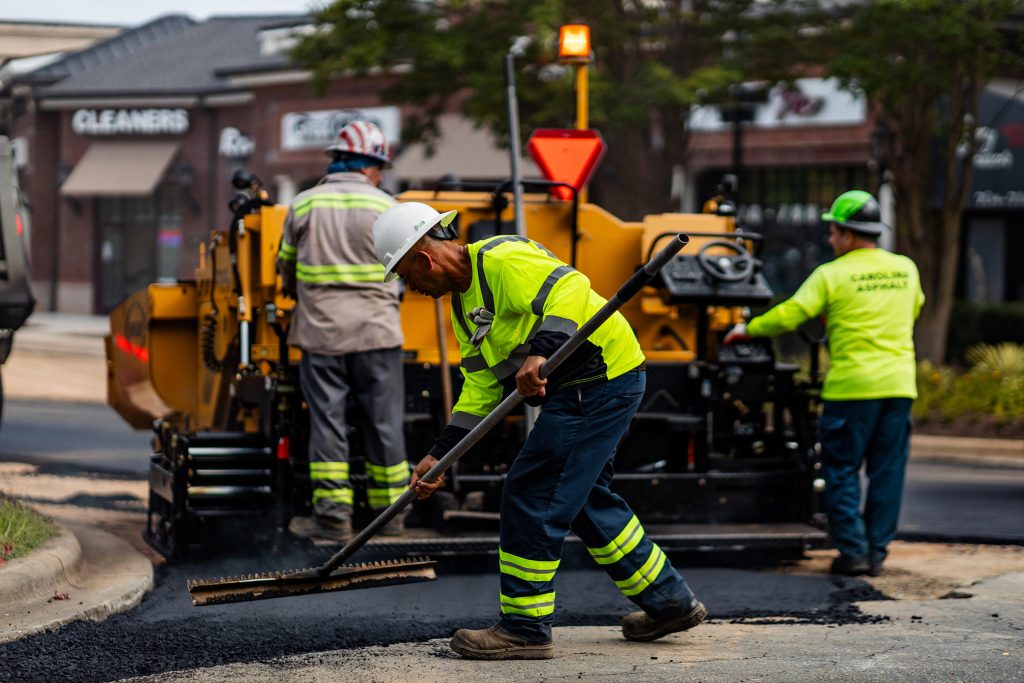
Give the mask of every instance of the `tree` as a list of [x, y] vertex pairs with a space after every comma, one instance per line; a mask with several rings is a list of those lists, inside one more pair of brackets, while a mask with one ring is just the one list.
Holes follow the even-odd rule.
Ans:
[[725, 26], [754, 0], [732, 0], [336, 0], [315, 15], [321, 29], [301, 41], [292, 56], [311, 70], [321, 87], [334, 77], [383, 71], [394, 75], [394, 84], [385, 93], [386, 100], [414, 106], [405, 130], [407, 139], [436, 140], [438, 115], [458, 101], [465, 115], [507, 140], [503, 60], [514, 36], [531, 36], [532, 42], [517, 62], [519, 106], [524, 139], [534, 127], [573, 127], [574, 112], [572, 71], [556, 63], [557, 29], [562, 23], [581, 22], [591, 25], [595, 55], [591, 73], [590, 124], [601, 131], [610, 147], [592, 186], [592, 196], [623, 219], [671, 209], [670, 188], [673, 168], [683, 164], [688, 137], [686, 124], [690, 107], [706, 96], [742, 79], [738, 72], [718, 66]]
[[980, 96], [984, 85], [1013, 59], [1013, 36], [1003, 23], [1019, 3], [1009, 0], [877, 0], [856, 5], [848, 17], [839, 16], [826, 35], [831, 48], [828, 70], [851, 90], [863, 93], [875, 107], [876, 118], [888, 131], [884, 144], [894, 178], [898, 250], [912, 257], [918, 264], [927, 301], [918, 326], [918, 348], [921, 355], [937, 363], [945, 359], [957, 268], [959, 264], [962, 218], [973, 180], [973, 160]]

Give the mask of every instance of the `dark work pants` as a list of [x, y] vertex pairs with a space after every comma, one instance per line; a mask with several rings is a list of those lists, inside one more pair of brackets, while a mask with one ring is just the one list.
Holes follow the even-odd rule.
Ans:
[[300, 378], [310, 417], [309, 461], [314, 511], [317, 516], [343, 522], [350, 518], [353, 495], [349, 477], [349, 448], [346, 409], [347, 397], [351, 394], [359, 405], [364, 423], [360, 425], [366, 454], [367, 494], [371, 508], [384, 508], [407, 488], [409, 471], [403, 432], [404, 387], [400, 347], [334, 356], [303, 352], [300, 368]]
[[624, 500], [610, 490], [615, 450], [639, 406], [646, 383], [645, 371], [632, 371], [613, 380], [581, 389], [563, 388], [548, 399], [528, 439], [509, 470], [502, 492], [499, 559], [501, 626], [510, 633], [534, 642], [550, 641], [554, 613], [554, 580], [566, 535], [571, 530], [579, 536], [596, 562], [609, 574], [624, 595], [652, 616], [670, 616], [693, 608], [695, 596], [658, 546], [646, 537], [642, 525]]
[[[881, 399], [841, 401], [825, 401], [821, 425], [821, 438], [826, 486], [826, 504], [830, 531], [835, 547], [844, 555], [867, 559], [879, 565], [885, 559], [888, 545], [896, 533], [909, 448], [911, 398], [888, 398]], [[860, 511], [861, 498], [860, 472], [863, 465], [869, 484], [862, 515]]]

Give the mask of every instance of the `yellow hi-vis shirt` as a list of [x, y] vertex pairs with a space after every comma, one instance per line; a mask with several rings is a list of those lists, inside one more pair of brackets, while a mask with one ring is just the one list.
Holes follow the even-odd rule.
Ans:
[[747, 333], [752, 336], [773, 336], [795, 329], [808, 319], [823, 315], [826, 319], [831, 366], [825, 380], [822, 397], [827, 400], [851, 400], [885, 398], [916, 398], [916, 364], [912, 329], [925, 299], [916, 265], [910, 258], [877, 248], [859, 248], [818, 267], [791, 298], [747, 323]]
[[[514, 377], [539, 337], [548, 331], [570, 336], [605, 304], [606, 300], [593, 291], [587, 277], [558, 259], [540, 244], [519, 236], [498, 236], [467, 245], [473, 269], [471, 286], [466, 292], [452, 294], [452, 321], [462, 356], [461, 371], [465, 379], [449, 425], [470, 430], [499, 403], [505, 389], [514, 386]], [[626, 319], [618, 311], [590, 336], [590, 351], [584, 348], [572, 355], [551, 379], [554, 383], [563, 369], [575, 365], [578, 371], [562, 378], [559, 386], [564, 387], [613, 379], [639, 366], [646, 359]], [[472, 310], [480, 305], [495, 315], [491, 327], [478, 347], [470, 340], [478, 326], [470, 319]]]

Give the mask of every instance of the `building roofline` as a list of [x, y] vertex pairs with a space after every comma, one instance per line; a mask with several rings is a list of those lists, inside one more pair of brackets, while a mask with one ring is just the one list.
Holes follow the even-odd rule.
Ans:
[[4, 19], [0, 18], [0, 25], [35, 26], [44, 27], [46, 26], [59, 27], [97, 29], [129, 29], [128, 25], [122, 24], [106, 23], [73, 22], [55, 21], [33, 20], [22, 20]]
[[169, 35], [173, 35], [187, 26], [194, 26], [197, 22], [187, 15], [180, 13], [170, 13], [156, 18], [139, 26], [125, 30], [104, 40], [99, 41], [81, 50], [69, 52], [63, 57], [35, 71], [20, 77], [18, 81], [41, 85], [52, 84], [89, 67], [105, 62], [107, 56], [119, 57], [125, 53], [145, 47]]

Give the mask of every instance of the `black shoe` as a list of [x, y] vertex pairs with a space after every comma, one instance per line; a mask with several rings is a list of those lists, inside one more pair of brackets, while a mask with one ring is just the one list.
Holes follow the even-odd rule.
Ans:
[[869, 565], [868, 575], [872, 577], [876, 577], [880, 576], [883, 572], [883, 561], [871, 561]]
[[857, 576], [869, 574], [871, 570], [871, 566], [866, 558], [841, 554], [833, 560], [830, 569], [830, 574], [849, 576]]

